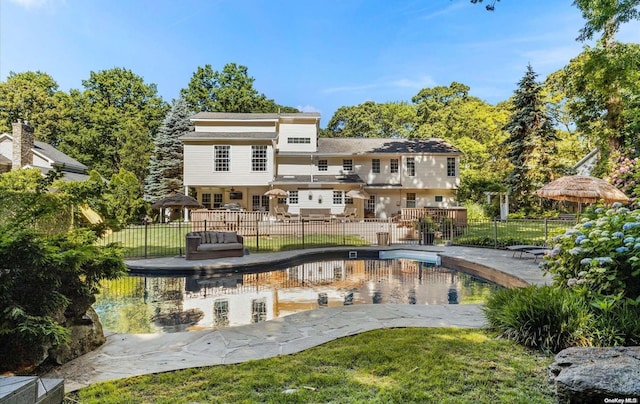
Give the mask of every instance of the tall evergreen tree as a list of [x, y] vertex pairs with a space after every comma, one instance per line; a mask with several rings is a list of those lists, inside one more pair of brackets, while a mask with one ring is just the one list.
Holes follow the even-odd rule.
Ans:
[[558, 139], [550, 117], [545, 109], [542, 87], [536, 80], [537, 75], [529, 64], [526, 73], [518, 84], [518, 89], [514, 92], [512, 113], [504, 129], [510, 134], [503, 144], [507, 149], [507, 155], [513, 166], [508, 181], [511, 202], [519, 209], [530, 210], [534, 205], [534, 190], [541, 187], [551, 179], [552, 171], [550, 155], [554, 153], [556, 143]]
[[149, 166], [149, 174], [146, 179], [144, 197], [146, 201], [152, 202], [168, 195], [173, 191], [180, 191], [183, 186], [183, 146], [180, 137], [191, 130], [191, 125], [189, 119], [190, 113], [185, 99], [181, 97], [173, 101], [172, 105], [154, 139], [154, 147]]

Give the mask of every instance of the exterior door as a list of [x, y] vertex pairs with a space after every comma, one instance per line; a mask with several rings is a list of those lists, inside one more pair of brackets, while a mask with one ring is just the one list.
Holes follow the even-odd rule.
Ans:
[[376, 195], [371, 195], [370, 194], [369, 199], [365, 200], [364, 213], [364, 217], [367, 218], [375, 218], [376, 216]]

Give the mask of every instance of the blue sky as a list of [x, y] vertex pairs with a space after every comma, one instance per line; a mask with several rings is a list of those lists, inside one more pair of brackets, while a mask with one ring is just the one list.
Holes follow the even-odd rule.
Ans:
[[[321, 113], [323, 128], [339, 107], [366, 102], [409, 101], [421, 88], [460, 82], [471, 87], [471, 94], [493, 104], [510, 97], [529, 62], [541, 78], [562, 67], [581, 51], [583, 44], [574, 40], [584, 22], [571, 0], [503, 0], [496, 4], [496, 12], [486, 12], [483, 5], [473, 5], [467, 0], [297, 0], [0, 0], [0, 80], [5, 81], [9, 72], [40, 71], [50, 74], [64, 91], [82, 87], [81, 83], [93, 71], [124, 67], [143, 77], [146, 83], [155, 83], [161, 96], [168, 101], [178, 96], [198, 66], [209, 64], [217, 71], [230, 61], [247, 66], [256, 89], [281, 104]], [[623, 27], [617, 38], [624, 42], [640, 42], [640, 24], [634, 22]]]

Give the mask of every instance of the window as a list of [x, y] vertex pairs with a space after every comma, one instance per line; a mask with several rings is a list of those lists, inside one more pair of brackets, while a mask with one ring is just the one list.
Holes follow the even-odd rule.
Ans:
[[345, 200], [345, 205], [353, 205], [354, 203], [354, 202], [353, 198], [347, 197], [345, 195], [344, 202]]
[[252, 171], [267, 171], [267, 145], [259, 145], [257, 146], [252, 146]]
[[230, 145], [215, 145], [214, 148], [214, 171], [219, 172], [226, 172], [230, 171]]
[[206, 207], [204, 208], [210, 209], [212, 208], [211, 201], [211, 194], [209, 193], [203, 193], [202, 196], [202, 205]]
[[255, 298], [252, 302], [252, 323], [256, 323], [266, 321], [267, 316], [266, 307], [266, 303], [263, 298], [259, 300]]
[[372, 159], [372, 172], [375, 173], [380, 173], [380, 159]]
[[441, 195], [436, 195], [435, 198], [435, 202], [443, 202], [443, 196]]
[[291, 137], [287, 139], [287, 143], [290, 144], [309, 144], [311, 143], [311, 139], [308, 137]]
[[221, 208], [223, 204], [223, 194], [219, 193], [215, 194], [213, 194], [213, 207], [214, 209], [219, 208]]
[[344, 159], [343, 162], [343, 171], [348, 172], [354, 171], [353, 170], [353, 160], [351, 159]]
[[398, 173], [399, 164], [399, 160], [397, 159], [391, 159], [390, 162], [390, 173]]
[[252, 210], [255, 211], [268, 211], [269, 209], [269, 197], [265, 195], [253, 195], [252, 198]]
[[343, 191], [335, 191], [334, 189], [333, 194], [333, 204], [336, 205], [341, 205], [343, 202]]
[[411, 157], [408, 157], [406, 160], [407, 175], [410, 176], [415, 176], [415, 158]]
[[214, 326], [220, 326], [224, 327], [229, 325], [229, 316], [228, 318], [229, 310], [229, 302], [226, 300], [214, 301]]
[[321, 159], [323, 160], [318, 160], [318, 171], [328, 171], [328, 161], [325, 159]]
[[451, 177], [455, 177], [456, 175], [456, 159], [454, 158], [447, 158], [447, 176]]
[[374, 195], [370, 195], [369, 199], [365, 200], [365, 204], [364, 209], [365, 217], [375, 217], [376, 209], [376, 196]]
[[298, 204], [299, 202], [298, 195], [298, 191], [289, 191], [289, 204]]
[[407, 193], [406, 203], [406, 207], [409, 208], [415, 208], [416, 206], [416, 194], [414, 193]]

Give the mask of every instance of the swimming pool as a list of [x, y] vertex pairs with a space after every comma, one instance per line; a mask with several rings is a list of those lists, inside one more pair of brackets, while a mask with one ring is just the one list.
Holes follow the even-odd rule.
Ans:
[[394, 252], [378, 259], [326, 259], [302, 263], [272, 270], [265, 268], [259, 271], [182, 276], [129, 276], [113, 281], [105, 281], [94, 305], [105, 330], [126, 333], [162, 333], [236, 326], [265, 321], [302, 311], [321, 309], [325, 307], [356, 304], [413, 304], [417, 305], [482, 303], [487, 294], [499, 286], [456, 270], [440, 267], [439, 257]]

